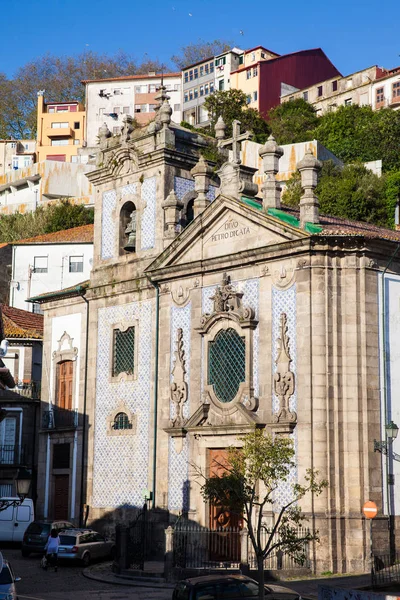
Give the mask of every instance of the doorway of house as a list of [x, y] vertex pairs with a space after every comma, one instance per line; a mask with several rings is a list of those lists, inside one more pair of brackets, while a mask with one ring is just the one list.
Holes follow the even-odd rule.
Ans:
[[68, 520], [68, 513], [69, 491], [69, 475], [54, 475], [54, 518], [58, 520], [63, 519]]
[[[210, 554], [211, 560], [223, 562], [240, 562], [240, 531], [243, 526], [242, 515], [232, 512], [226, 507], [218, 503], [210, 503], [209, 511], [210, 535]], [[209, 449], [209, 475], [221, 477], [227, 470], [229, 466], [228, 453], [228, 449]]]

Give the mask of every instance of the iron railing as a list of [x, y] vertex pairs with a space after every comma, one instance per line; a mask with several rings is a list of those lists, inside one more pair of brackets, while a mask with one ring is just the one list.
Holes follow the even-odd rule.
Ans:
[[[301, 543], [300, 551], [296, 554], [304, 556], [304, 562], [295, 561], [294, 557], [284, 552], [278, 548], [268, 555], [264, 561], [264, 566], [265, 570], [288, 570], [307, 569], [311, 568], [311, 564], [309, 546], [309, 542], [305, 541]], [[249, 537], [247, 537], [248, 551], [248, 557], [247, 561], [251, 569], [257, 569], [257, 558], [255, 554]], [[307, 536], [310, 532], [308, 528], [298, 528], [296, 532], [297, 539], [301, 539]], [[261, 543], [265, 548], [269, 535], [265, 530], [261, 530]], [[271, 545], [279, 541], [279, 536], [277, 535], [273, 540]]]
[[70, 410], [62, 409], [57, 407], [53, 407], [42, 412], [42, 428], [48, 430], [73, 429], [78, 427], [78, 410]]
[[0, 445], [0, 465], [20, 465], [24, 464], [26, 452], [24, 447], [17, 444], [12, 445]]
[[372, 585], [377, 586], [384, 585], [393, 582], [400, 582], [400, 552], [394, 552], [396, 553], [381, 555], [373, 555], [373, 566], [371, 573]]
[[12, 390], [22, 396], [36, 400], [40, 399], [41, 393], [41, 381], [26, 381], [24, 382], [16, 382], [16, 387]]
[[175, 528], [173, 534], [173, 556], [174, 566], [184, 568], [239, 568], [241, 559], [241, 533], [239, 528], [230, 528], [214, 530], [190, 525], [180, 525]]

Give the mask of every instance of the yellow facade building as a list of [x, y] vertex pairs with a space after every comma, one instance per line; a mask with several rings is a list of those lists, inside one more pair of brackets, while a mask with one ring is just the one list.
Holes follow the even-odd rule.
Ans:
[[260, 74], [259, 63], [265, 61], [277, 58], [279, 55], [259, 45], [258, 47], [245, 51], [243, 58], [243, 62], [238, 70], [231, 73], [231, 88], [241, 90], [246, 94], [248, 107], [260, 110], [259, 100], [259, 80]]
[[82, 104], [76, 101], [66, 102], [45, 103], [43, 94], [39, 92], [38, 97], [37, 120], [37, 159], [39, 162], [45, 160], [54, 160], [64, 162], [78, 162], [78, 149], [86, 145], [84, 138], [86, 123], [86, 113]]

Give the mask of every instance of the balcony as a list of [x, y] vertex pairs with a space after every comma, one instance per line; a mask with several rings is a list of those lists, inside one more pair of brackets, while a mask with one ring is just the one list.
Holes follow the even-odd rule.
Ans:
[[25, 464], [26, 452], [26, 448], [17, 444], [13, 445], [0, 445], [0, 466], [8, 466], [12, 467], [19, 466]]
[[42, 430], [55, 430], [76, 429], [78, 426], [78, 410], [68, 410], [53, 406], [53, 407], [42, 412]]
[[388, 106], [391, 107], [400, 105], [400, 95], [393, 95], [391, 99], [389, 101]]
[[70, 138], [74, 137], [74, 130], [69, 126], [65, 127], [51, 128], [46, 128], [45, 131], [45, 135], [49, 138], [66, 137], [70, 137]]
[[39, 400], [41, 393], [41, 381], [27, 381], [25, 380], [20, 382], [16, 382], [16, 386], [11, 390], [24, 397], [29, 398], [33, 400]]

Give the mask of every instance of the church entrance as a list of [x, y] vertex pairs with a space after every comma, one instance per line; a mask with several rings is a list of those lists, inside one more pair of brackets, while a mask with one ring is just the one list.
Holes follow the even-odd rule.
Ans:
[[[216, 503], [217, 504], [210, 504], [209, 511], [209, 518], [210, 528], [214, 533], [210, 534], [211, 548], [211, 559], [215, 561], [234, 562], [240, 562], [240, 531], [243, 527], [242, 516], [228, 510], [228, 508]], [[229, 466], [227, 449], [209, 449], [209, 472], [210, 476], [222, 476]]]

